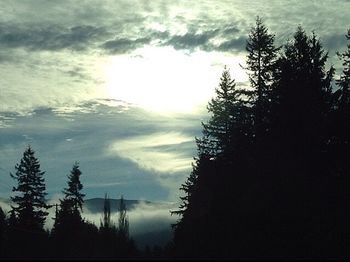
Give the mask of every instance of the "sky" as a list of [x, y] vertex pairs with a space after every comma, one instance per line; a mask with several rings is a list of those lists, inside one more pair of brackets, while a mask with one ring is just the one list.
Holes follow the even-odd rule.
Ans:
[[0, 197], [9, 197], [15, 182], [8, 173], [15, 173], [15, 165], [19, 162], [26, 147], [31, 144], [45, 174], [46, 188], [50, 198], [59, 197], [67, 182], [67, 177], [75, 161], [79, 162], [82, 173], [81, 179], [86, 198], [101, 197], [107, 192], [111, 198], [141, 199], [145, 200], [177, 202], [181, 193], [179, 189], [191, 171], [191, 164], [196, 154], [195, 136], [201, 136], [201, 123], [209, 118], [205, 105], [213, 97], [225, 64], [229, 69], [238, 86], [248, 86], [248, 77], [244, 69], [246, 55], [245, 48], [246, 38], [258, 14], [272, 33], [276, 34], [276, 42], [279, 46], [289, 40], [300, 24], [309, 35], [314, 30], [329, 53], [329, 65], [333, 64], [340, 74], [340, 65], [335, 52], [344, 50], [346, 45], [345, 34], [350, 26], [350, 0], [296, 0], [284, 1], [232, 0], [228, 1], [92, 0], [0, 0]]

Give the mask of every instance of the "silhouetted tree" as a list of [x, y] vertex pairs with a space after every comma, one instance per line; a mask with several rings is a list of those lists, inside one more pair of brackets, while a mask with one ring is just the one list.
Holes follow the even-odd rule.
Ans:
[[17, 181], [18, 185], [12, 189], [17, 194], [11, 198], [14, 205], [11, 205], [8, 233], [8, 258], [15, 259], [19, 259], [23, 258], [30, 259], [35, 259], [44, 258], [46, 254], [46, 248], [48, 235], [44, 228], [44, 223], [48, 212], [46, 211], [47, 207], [46, 202], [45, 182], [43, 176], [45, 172], [41, 172], [39, 160], [35, 157], [34, 152], [29, 145], [24, 152], [19, 164], [15, 165], [16, 173], [14, 174], [10, 173], [11, 177]]
[[[233, 191], [234, 175], [231, 166], [245, 165], [240, 160], [245, 153], [237, 150], [240, 148], [246, 152], [251, 142], [252, 130], [252, 112], [245, 90], [237, 88], [228, 71], [225, 67], [219, 85], [216, 89], [216, 95], [208, 104], [207, 108], [211, 116], [207, 123], [203, 123], [203, 138], [196, 138], [198, 156], [197, 156], [190, 176], [180, 188], [186, 194], [181, 199], [180, 209], [172, 213], [181, 214], [180, 220], [174, 225], [174, 239], [176, 252], [179, 257], [202, 258], [218, 258], [225, 255], [220, 251], [226, 249], [223, 245], [223, 240], [226, 236], [227, 228], [223, 228], [226, 223], [222, 220], [229, 220], [232, 214], [231, 210], [227, 211], [226, 207], [231, 198], [229, 192]], [[223, 208], [228, 212], [226, 218], [220, 215]]]
[[80, 181], [81, 171], [80, 171], [78, 162], [75, 162], [72, 169], [70, 174], [68, 176], [69, 181], [68, 182], [68, 188], [65, 188], [63, 192], [65, 195], [64, 199], [72, 205], [72, 209], [76, 212], [79, 208], [82, 212], [82, 205], [84, 201], [83, 199], [85, 195], [86, 194], [80, 193], [83, 188], [83, 186]]
[[331, 137], [332, 153], [337, 155], [333, 157], [335, 160], [333, 169], [339, 174], [347, 175], [350, 171], [349, 167], [346, 163], [348, 154], [349, 156], [350, 132], [350, 28], [347, 33], [346, 38], [348, 40], [347, 49], [342, 53], [338, 53], [338, 56], [342, 62], [343, 69], [339, 79], [336, 80], [337, 86], [340, 88], [333, 94], [334, 102], [334, 107], [333, 118], [331, 122], [332, 126], [329, 128], [332, 128]]
[[123, 195], [120, 200], [119, 212], [118, 223], [118, 234], [120, 238], [124, 239], [128, 239], [129, 237], [129, 222], [128, 220], [126, 206], [123, 197]]
[[6, 215], [1, 207], [0, 208], [0, 259], [3, 259], [5, 256], [6, 249], [7, 233], [7, 220]]
[[84, 201], [82, 197], [86, 196], [80, 191], [84, 188], [80, 181], [80, 177], [82, 173], [77, 162], [75, 162], [69, 175], [67, 183], [68, 187], [63, 190], [64, 198], [60, 200], [60, 207], [57, 213], [51, 235], [55, 244], [61, 247], [62, 250], [56, 249], [56, 255], [62, 258], [71, 258], [83, 256], [85, 257], [83, 245], [84, 242], [82, 234], [89, 234], [82, 231], [90, 229], [97, 232], [97, 230], [91, 228], [81, 217], [82, 206]]
[[117, 237], [117, 257], [122, 259], [129, 258], [134, 258], [137, 254], [137, 250], [134, 241], [129, 235], [129, 222], [128, 220], [126, 204], [125, 204], [123, 196], [122, 196], [120, 200], [120, 202], [118, 212], [118, 216]]
[[111, 220], [111, 213], [110, 200], [106, 193], [105, 195], [104, 202], [103, 217], [100, 223], [100, 228], [105, 228], [107, 229], [115, 227], [112, 221]]
[[34, 230], [43, 231], [44, 222], [48, 213], [45, 211], [47, 207], [45, 198], [46, 194], [45, 189], [45, 182], [43, 176], [45, 172], [41, 172], [39, 161], [34, 155], [34, 152], [29, 145], [28, 147], [24, 152], [20, 163], [15, 166], [16, 172], [15, 174], [10, 174], [13, 179], [17, 180], [18, 184], [17, 187], [13, 187], [13, 192], [18, 192], [18, 194], [10, 198], [16, 206], [11, 206], [18, 220], [17, 225], [19, 227], [26, 230]]
[[[334, 164], [334, 158], [343, 151], [333, 142], [341, 136], [336, 130], [345, 114], [340, 112], [336, 101], [340, 101], [340, 95], [332, 94], [332, 80], [335, 68], [326, 69], [327, 55], [315, 34], [308, 36], [302, 28], [298, 28], [292, 40], [284, 46], [283, 53], [277, 55], [277, 48], [273, 47], [274, 36], [267, 33], [267, 29], [258, 18], [247, 42], [248, 66], [252, 90], [239, 90], [224, 103], [224, 92], [218, 94], [209, 104], [208, 111], [213, 114], [207, 124], [203, 124], [203, 138], [196, 139], [198, 152], [192, 172], [180, 189], [185, 192], [179, 210], [174, 212], [182, 216], [174, 226], [174, 250], [179, 258], [283, 259], [347, 257], [346, 247], [348, 242], [346, 236], [350, 231], [347, 221], [350, 217], [350, 212], [342, 207], [347, 206], [349, 179], [334, 176], [336, 169], [343, 164]], [[221, 79], [222, 83], [229, 83], [227, 75]]]
[[99, 235], [100, 237], [99, 242], [100, 246], [98, 259], [99, 258], [108, 259], [112, 259], [117, 257], [118, 252], [118, 248], [117, 243], [118, 242], [117, 235], [117, 229], [111, 219], [111, 213], [110, 200], [107, 195], [106, 193], [105, 195], [103, 212], [103, 216], [100, 222]]
[[270, 107], [272, 98], [272, 91], [273, 77], [276, 65], [277, 53], [279, 49], [274, 46], [274, 35], [269, 33], [267, 28], [263, 23], [261, 18], [257, 16], [255, 27], [251, 28], [246, 45], [246, 49], [248, 53], [246, 61], [247, 65], [246, 69], [249, 74], [250, 85], [253, 91], [247, 91], [252, 104], [254, 105], [254, 122], [255, 136], [259, 137], [267, 131], [267, 125], [269, 121], [269, 113], [271, 109]]

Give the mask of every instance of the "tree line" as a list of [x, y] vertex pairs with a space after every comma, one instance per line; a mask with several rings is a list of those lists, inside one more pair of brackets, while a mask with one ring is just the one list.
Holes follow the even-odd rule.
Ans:
[[[99, 227], [84, 219], [81, 214], [85, 195], [81, 192], [83, 186], [80, 180], [81, 172], [77, 161], [73, 166], [68, 177], [67, 186], [62, 192], [64, 196], [56, 205], [47, 205], [45, 180], [43, 176], [45, 172], [41, 171], [39, 161], [35, 156], [34, 150], [28, 145], [19, 164], [15, 166], [16, 172], [9, 175], [17, 181], [17, 186], [12, 188], [15, 195], [11, 197], [12, 202], [8, 217], [0, 207], [0, 259], [118, 259], [135, 258], [139, 255], [135, 243], [129, 235], [129, 225], [125, 203], [122, 196], [120, 202], [118, 222], [116, 226], [111, 218], [111, 210], [109, 196], [105, 195], [103, 214]], [[54, 223], [51, 231], [44, 228], [46, 219], [50, 219], [47, 211], [50, 207], [55, 209]]]
[[215, 97], [207, 104], [210, 119], [202, 124], [202, 136], [196, 139], [198, 153], [191, 173], [180, 189], [184, 192], [179, 209], [172, 213], [180, 215], [174, 227], [174, 258], [216, 259], [350, 259], [350, 167], [349, 163], [350, 149], [350, 28], [345, 36], [344, 42], [348, 41], [346, 51], [337, 54], [344, 67], [336, 78], [334, 66], [327, 67], [328, 54], [315, 33], [308, 35], [300, 25], [291, 39], [282, 46], [276, 46], [274, 36], [259, 17], [250, 31], [246, 45], [247, 56], [245, 69], [249, 76], [249, 87], [244, 88], [237, 86], [228, 69], [224, 68]]

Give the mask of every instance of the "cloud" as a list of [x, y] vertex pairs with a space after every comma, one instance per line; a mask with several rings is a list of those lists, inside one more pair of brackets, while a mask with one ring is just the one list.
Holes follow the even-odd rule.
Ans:
[[[80, 162], [84, 192], [89, 197], [102, 197], [106, 191], [117, 195], [124, 194], [131, 198], [136, 199], [144, 198], [150, 200], [168, 199], [174, 200], [178, 191], [178, 187], [188, 174], [186, 166], [190, 168], [190, 163], [195, 150], [193, 137], [199, 135], [201, 119], [197, 116], [184, 114], [167, 116], [148, 112], [121, 101], [109, 99], [110, 100], [94, 100], [83, 103], [62, 108], [43, 108], [33, 111], [31, 116], [7, 115], [12, 120], [7, 120], [0, 130], [1, 139], [0, 158], [0, 178], [1, 185], [0, 196], [8, 196], [12, 194], [11, 189], [15, 182], [9, 175], [19, 161], [26, 146], [31, 145], [40, 161], [42, 170], [46, 171], [45, 176], [47, 190], [50, 195], [60, 191], [66, 186], [67, 176], [75, 160]], [[121, 154], [109, 149], [114, 143], [118, 146]], [[141, 157], [141, 162], [132, 156], [133, 152]], [[144, 156], [137, 152], [139, 147], [145, 154]], [[152, 162], [160, 166], [153, 169]], [[147, 144], [141, 142], [143, 136]]]
[[17, 25], [7, 24], [2, 24], [0, 27], [0, 45], [4, 48], [24, 48], [33, 51], [45, 50], [54, 51], [58, 51], [64, 49], [69, 49], [77, 51], [85, 50], [98, 40], [109, 35], [105, 28], [88, 25], [80, 25], [67, 28], [58, 25], [40, 26]]
[[124, 38], [118, 38], [114, 40], [110, 40], [101, 45], [102, 48], [108, 51], [108, 53], [115, 54], [121, 54], [129, 52], [136, 49], [137, 48], [149, 43], [151, 39], [147, 37], [143, 37], [145, 38], [130, 39]]
[[110, 153], [114, 153], [123, 158], [129, 159], [134, 162], [139, 166], [147, 170], [154, 170], [158, 172], [162, 172], [173, 173], [188, 170], [191, 168], [191, 163], [192, 157], [187, 155], [180, 149], [187, 143], [193, 144], [193, 137], [188, 137], [176, 132], [172, 132], [170, 133], [153, 133], [149, 135], [144, 135], [133, 137], [123, 140], [116, 141], [110, 146], [109, 151]]
[[246, 42], [247, 37], [240, 37], [238, 38], [232, 39], [224, 42], [220, 44], [217, 48], [218, 50], [223, 51], [240, 51], [245, 50]]
[[[133, 206], [127, 213], [130, 225], [130, 233], [134, 235], [158, 230], [165, 227], [170, 227], [170, 224], [174, 222], [178, 217], [171, 215], [170, 211], [178, 208], [178, 203], [172, 202], [150, 202], [140, 201], [137, 205]], [[84, 208], [82, 215], [88, 220], [99, 226], [102, 216], [102, 208], [100, 213], [93, 212], [88, 209]], [[115, 224], [117, 224], [118, 212], [113, 212], [112, 210], [111, 217]]]
[[209, 40], [213, 38], [218, 34], [219, 30], [215, 29], [216, 30], [206, 31], [202, 33], [192, 32], [188, 32], [183, 35], [175, 35], [171, 36], [169, 40], [168, 40], [162, 45], [171, 45], [176, 49], [183, 49], [192, 50], [196, 48], [206, 49], [206, 47], [209, 43]]

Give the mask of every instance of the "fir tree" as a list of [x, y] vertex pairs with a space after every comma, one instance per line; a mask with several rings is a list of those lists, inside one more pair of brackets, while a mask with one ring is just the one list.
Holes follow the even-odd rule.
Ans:
[[204, 153], [211, 158], [214, 158], [225, 155], [229, 155], [235, 140], [237, 142], [238, 136], [242, 135], [244, 136], [248, 135], [247, 130], [240, 129], [235, 125], [246, 117], [246, 101], [244, 101], [244, 91], [237, 88], [235, 82], [231, 77], [229, 70], [225, 67], [221, 77], [219, 87], [215, 89], [216, 96], [209, 102], [207, 107], [208, 111], [211, 115], [211, 117], [207, 123], [202, 123], [203, 129], [203, 138], [196, 139], [197, 145], [203, 157]]
[[70, 174], [68, 176], [68, 187], [64, 189], [63, 193], [65, 194], [64, 200], [70, 203], [71, 203], [73, 209], [77, 212], [79, 208], [82, 212], [82, 205], [84, 201], [83, 199], [85, 195], [85, 194], [81, 193], [82, 188], [83, 190], [83, 186], [80, 181], [81, 171], [80, 171], [78, 162], [75, 162], [72, 169]]
[[100, 223], [100, 228], [107, 229], [113, 228], [114, 226], [112, 221], [111, 220], [111, 213], [110, 200], [107, 195], [107, 192], [105, 195], [104, 202], [103, 217]]
[[337, 81], [338, 86], [339, 86], [341, 91], [340, 96], [338, 108], [342, 109], [345, 107], [349, 106], [350, 102], [350, 28], [345, 36], [346, 38], [349, 42], [347, 45], [347, 50], [342, 53], [337, 53], [338, 57], [341, 59], [343, 68], [342, 73], [340, 77]]
[[10, 198], [16, 206], [12, 206], [13, 217], [17, 217], [17, 226], [26, 230], [33, 230], [44, 231], [43, 226], [48, 212], [46, 212], [47, 207], [45, 197], [47, 193], [45, 191], [45, 182], [43, 176], [45, 172], [41, 171], [39, 162], [30, 146], [24, 151], [23, 156], [19, 164], [16, 165], [16, 174], [10, 174], [18, 183], [18, 187], [13, 187], [13, 192], [17, 192], [19, 194]]
[[272, 86], [277, 57], [277, 53], [280, 48], [275, 48], [274, 43], [275, 36], [269, 33], [267, 28], [263, 23], [261, 18], [257, 16], [255, 27], [252, 28], [248, 36], [246, 47], [248, 53], [247, 58], [247, 67], [245, 68], [249, 74], [249, 78], [252, 90], [249, 95], [250, 101], [254, 106], [254, 123], [256, 136], [259, 137], [267, 131], [267, 125], [269, 121], [269, 113], [271, 109], [270, 107], [272, 99]]
[[127, 240], [129, 237], [129, 222], [128, 220], [126, 206], [123, 197], [123, 195], [120, 200], [119, 210], [118, 225], [118, 234], [120, 238], [125, 239]]

